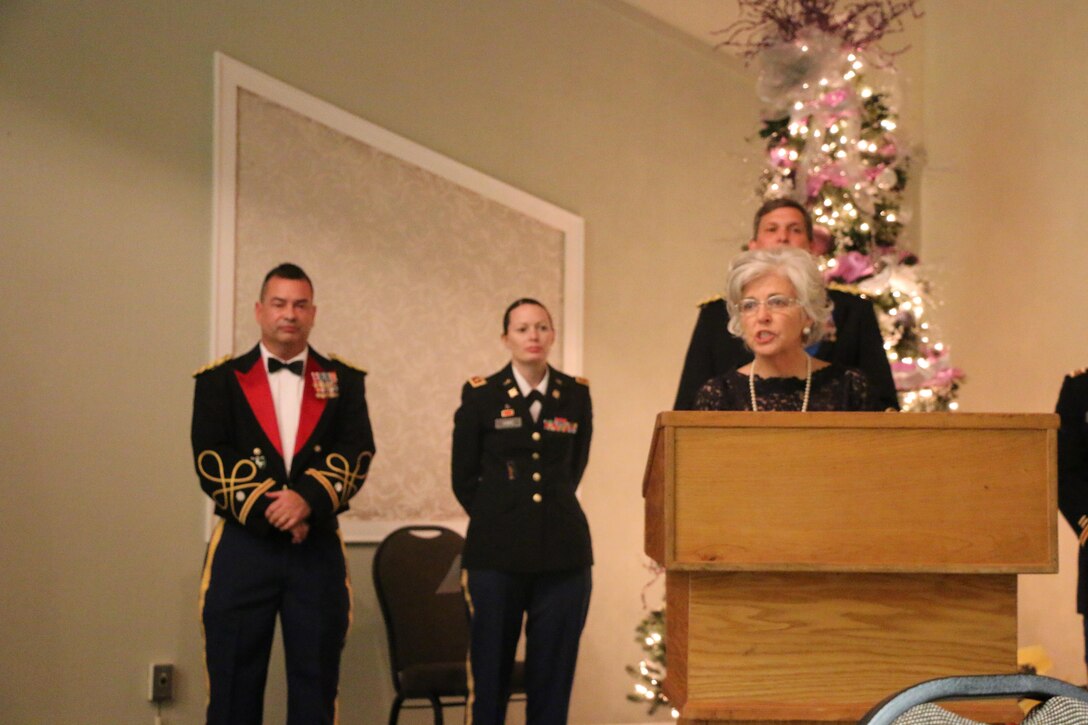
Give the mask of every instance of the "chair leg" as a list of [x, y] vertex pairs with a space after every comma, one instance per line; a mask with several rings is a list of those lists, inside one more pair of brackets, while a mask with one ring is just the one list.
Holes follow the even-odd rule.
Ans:
[[440, 698], [436, 695], [433, 694], [429, 697], [434, 711], [434, 725], [443, 725], [442, 704]]
[[389, 725], [397, 725], [400, 710], [404, 700], [403, 695], [397, 694], [392, 705], [389, 718]]

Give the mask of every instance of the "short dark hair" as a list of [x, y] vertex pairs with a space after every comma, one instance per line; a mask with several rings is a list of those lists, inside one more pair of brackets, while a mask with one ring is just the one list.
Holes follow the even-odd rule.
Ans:
[[260, 290], [259, 300], [263, 300], [268, 283], [272, 278], [276, 278], [305, 281], [311, 288], [311, 297], [313, 293], [314, 286], [311, 280], [302, 268], [295, 264], [286, 262], [278, 265], [268, 272], [264, 278]]
[[535, 305], [543, 309], [548, 316], [550, 322], [551, 318], [550, 312], [542, 303], [535, 299], [531, 298], [519, 298], [510, 304], [506, 309], [503, 316], [503, 335], [507, 334], [512, 311], [518, 307], [525, 305]]
[[781, 208], [792, 208], [798, 210], [802, 215], [809, 240], [812, 241], [814, 237], [814, 228], [812, 218], [809, 212], [801, 203], [789, 198], [776, 198], [764, 202], [755, 213], [753, 227], [753, 234], [752, 239], [757, 239], [761, 220], [766, 214]]

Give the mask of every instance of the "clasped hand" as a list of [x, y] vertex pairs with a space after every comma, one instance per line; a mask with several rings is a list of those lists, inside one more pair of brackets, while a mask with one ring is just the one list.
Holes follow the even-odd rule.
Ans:
[[284, 489], [264, 494], [274, 500], [265, 511], [265, 516], [271, 525], [282, 531], [289, 531], [292, 536], [292, 542], [298, 544], [305, 540], [309, 531], [307, 520], [311, 512], [310, 506], [301, 495], [291, 489]]

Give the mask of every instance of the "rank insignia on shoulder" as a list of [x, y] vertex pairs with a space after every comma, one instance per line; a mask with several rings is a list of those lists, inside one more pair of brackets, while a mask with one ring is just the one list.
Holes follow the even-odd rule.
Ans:
[[474, 376], [469, 378], [468, 382], [473, 388], [477, 388], [481, 387], [486, 384], [486, 379], [482, 377], [478, 376]]
[[589, 380], [584, 377], [578, 376], [574, 378], [576, 382], [587, 387], [589, 386]]
[[697, 303], [697, 307], [703, 307], [707, 305], [724, 299], [721, 294], [717, 294], [706, 298]]
[[232, 354], [228, 354], [199, 368], [192, 373], [192, 376], [195, 377], [219, 367], [232, 359]]
[[328, 357], [346, 367], [365, 374], [367, 371], [364, 369], [355, 365], [334, 353], [330, 353]]
[[1083, 375], [1088, 369], [1088, 368], [1081, 368], [1072, 371], [1068, 373], [1068, 377], [1077, 377]]
[[830, 290], [834, 290], [863, 298], [866, 298], [866, 295], [861, 288], [855, 285], [850, 285], [838, 282], [830, 282], [825, 286]]

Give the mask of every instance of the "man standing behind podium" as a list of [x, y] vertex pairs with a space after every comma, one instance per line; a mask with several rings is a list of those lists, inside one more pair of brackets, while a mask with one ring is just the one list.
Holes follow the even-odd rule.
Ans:
[[[895, 386], [872, 305], [868, 300], [842, 291], [831, 289], [828, 294], [834, 306], [828, 337], [810, 352], [814, 357], [843, 367], [860, 369], [866, 376], [873, 394], [882, 409], [899, 408]], [[753, 357], [740, 338], [732, 336], [727, 329], [729, 319], [725, 301], [719, 296], [702, 304], [686, 357], [674, 406], [675, 410], [692, 410], [698, 390], [710, 379], [729, 372], [750, 362]], [[764, 203], [756, 213], [753, 228], [753, 237], [747, 246], [749, 250], [770, 249], [788, 246], [811, 252], [813, 233], [812, 219], [802, 205], [790, 199], [774, 199]]]
[[214, 502], [219, 521], [207, 550], [200, 595], [209, 697], [206, 722], [234, 725], [261, 723], [266, 675], [276, 618], [280, 616], [288, 684], [287, 723], [302, 725], [335, 722], [340, 658], [350, 618], [350, 590], [337, 517], [364, 482], [374, 449], [365, 396], [364, 373], [340, 361], [323, 357], [307, 346], [316, 313], [312, 283], [301, 267], [284, 263], [267, 273], [254, 311], [261, 333], [260, 343], [242, 357], [221, 360], [196, 374], [192, 431], [193, 453], [201, 487]]

